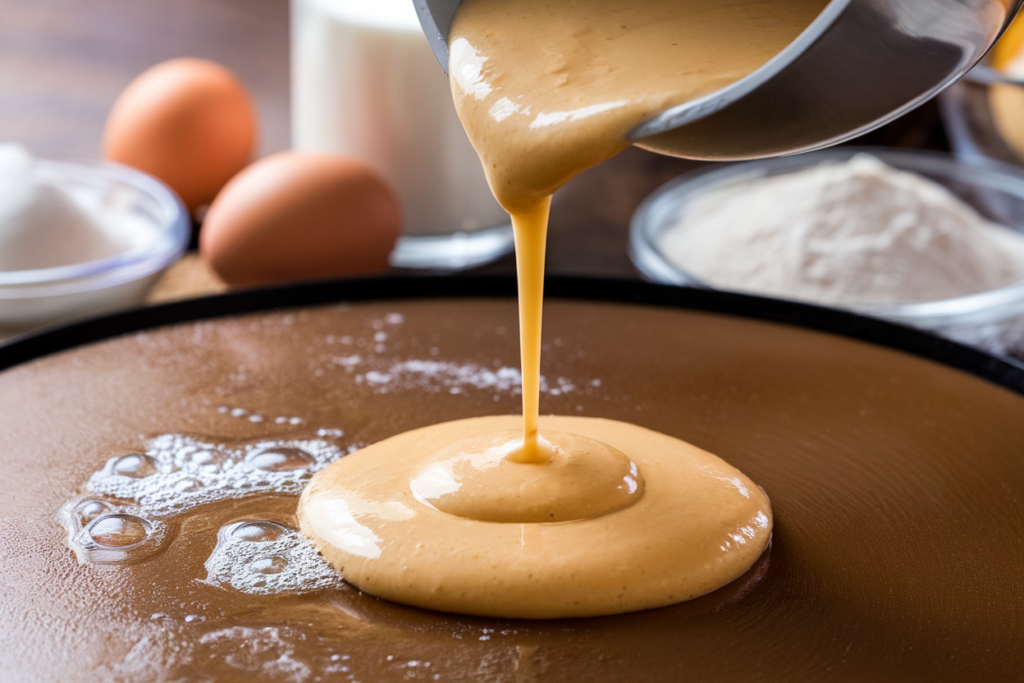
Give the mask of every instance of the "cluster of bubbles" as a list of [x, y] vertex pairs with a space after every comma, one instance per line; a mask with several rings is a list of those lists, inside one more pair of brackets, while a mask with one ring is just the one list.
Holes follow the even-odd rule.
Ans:
[[[185, 435], [169, 434], [152, 439], [145, 451], [111, 457], [87, 482], [84, 494], [64, 505], [59, 516], [68, 533], [68, 543], [82, 563], [127, 564], [144, 559], [163, 548], [173, 535], [175, 517], [205, 503], [263, 493], [298, 494], [313, 473], [353, 450], [355, 446], [344, 449], [321, 439], [252, 442], [232, 445], [211, 443]], [[207, 567], [212, 581], [250, 592], [275, 592], [299, 587], [299, 578], [318, 589], [341, 579], [297, 531], [277, 523], [252, 521], [225, 527]], [[263, 529], [263, 535], [253, 536], [256, 529]], [[242, 543], [248, 533], [252, 542]]]
[[313, 547], [296, 529], [276, 521], [250, 520], [231, 523], [220, 529], [216, 548], [206, 562], [207, 582], [216, 585], [227, 585], [239, 591], [254, 594], [267, 594], [283, 592], [310, 592], [343, 587], [341, 575], [326, 563]]
[[233, 446], [209, 443], [187, 436], [171, 434], [153, 438], [146, 452], [118, 456], [110, 459], [102, 469], [92, 475], [85, 488], [91, 494], [135, 501], [150, 518], [168, 518], [205, 503], [223, 499], [244, 497], [259, 493], [298, 494], [312, 474], [356, 448], [342, 449], [323, 440], [263, 441]]
[[61, 512], [61, 519], [69, 533], [69, 543], [82, 563], [107, 564], [125, 564], [143, 559], [161, 549], [169, 538], [172, 524], [166, 520], [148, 519], [131, 502], [99, 499], [85, 496], [66, 504]]

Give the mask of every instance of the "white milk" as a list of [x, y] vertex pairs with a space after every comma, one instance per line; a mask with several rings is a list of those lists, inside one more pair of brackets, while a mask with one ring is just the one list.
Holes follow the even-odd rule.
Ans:
[[405, 236], [441, 236], [459, 232], [470, 233], [508, 223], [508, 217], [489, 192], [479, 161], [457, 118], [447, 79], [431, 51], [419, 25], [412, 0], [292, 0], [292, 60], [293, 146], [298, 150], [340, 153], [363, 159], [375, 167], [395, 187], [402, 203]]

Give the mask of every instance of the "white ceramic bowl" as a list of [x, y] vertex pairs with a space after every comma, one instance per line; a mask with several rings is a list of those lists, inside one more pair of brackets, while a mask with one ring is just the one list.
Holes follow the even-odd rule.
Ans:
[[[866, 151], [895, 168], [913, 172], [943, 185], [985, 217], [1014, 231], [1024, 233], [1024, 170], [989, 160], [958, 160], [948, 155], [931, 152], [846, 147], [801, 155], [714, 167], [678, 178], [661, 187], [643, 202], [633, 216], [630, 234], [630, 255], [638, 269], [650, 280], [662, 283], [712, 288], [681, 269], [665, 256], [661, 248], [661, 238], [690, 200], [710, 190], [763, 177], [785, 174], [826, 162], [841, 162]], [[845, 306], [848, 310], [917, 327], [996, 353], [1024, 357], [1024, 280], [1000, 288], [960, 297], [917, 303], [902, 303]]]
[[21, 330], [135, 305], [141, 302], [163, 270], [181, 256], [187, 248], [190, 236], [190, 223], [187, 211], [175, 194], [159, 181], [145, 174], [123, 166], [104, 162], [77, 163], [39, 159], [36, 166], [41, 179], [60, 187], [78, 203], [97, 213], [125, 215], [152, 228], [135, 247], [111, 257], [59, 267], [29, 270], [0, 271], [0, 326], [12, 330]]

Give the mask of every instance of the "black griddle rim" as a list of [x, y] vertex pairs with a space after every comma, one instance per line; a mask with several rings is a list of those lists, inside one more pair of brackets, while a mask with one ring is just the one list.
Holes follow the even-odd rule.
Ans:
[[[516, 296], [516, 278], [505, 276], [424, 276], [390, 277], [327, 280], [285, 284], [237, 291], [116, 312], [26, 334], [0, 345], [0, 371], [53, 354], [96, 342], [169, 325], [298, 307], [351, 302], [438, 298], [510, 298]], [[946, 365], [1024, 395], [1024, 365], [909, 327], [830, 308], [751, 295], [616, 279], [552, 276], [545, 280], [545, 296], [549, 299], [576, 300], [641, 305], [701, 311], [772, 322], [843, 336], [896, 350]]]

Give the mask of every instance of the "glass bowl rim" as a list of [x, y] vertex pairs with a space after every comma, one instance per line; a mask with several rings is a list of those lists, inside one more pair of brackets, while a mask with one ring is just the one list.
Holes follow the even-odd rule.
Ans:
[[90, 175], [101, 181], [120, 182], [157, 204], [165, 219], [157, 225], [154, 238], [141, 245], [109, 257], [56, 267], [7, 271], [0, 271], [0, 299], [28, 298], [84, 292], [118, 285], [158, 271], [178, 259], [188, 247], [191, 230], [190, 215], [180, 198], [168, 187], [156, 178], [135, 169], [109, 161], [40, 158], [36, 160], [36, 166], [43, 177], [79, 182], [78, 178]]
[[[735, 182], [805, 169], [823, 162], [840, 162], [861, 154], [869, 154], [901, 170], [915, 171], [931, 177], [952, 178], [1014, 196], [1024, 203], [1024, 169], [990, 159], [957, 159], [953, 155], [936, 151], [870, 147], [846, 146], [796, 155], [763, 159], [699, 169], [680, 176], [659, 187], [638, 206], [630, 222], [629, 253], [635, 265], [646, 278], [661, 283], [719, 289], [687, 273], [664, 256], [657, 241], [663, 226], [662, 215], [696, 193]], [[825, 304], [807, 299], [787, 299], [849, 310], [864, 314], [917, 325], [982, 324], [1004, 319], [1024, 312], [1024, 279], [998, 288], [956, 297], [922, 302], [881, 304]]]

